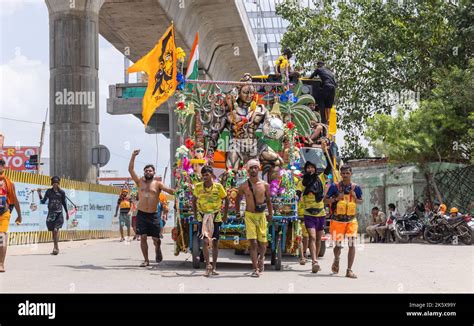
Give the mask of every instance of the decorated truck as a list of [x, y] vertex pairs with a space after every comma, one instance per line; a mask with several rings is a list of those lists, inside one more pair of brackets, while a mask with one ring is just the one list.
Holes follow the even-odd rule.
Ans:
[[247, 180], [246, 162], [256, 157], [261, 162], [261, 177], [269, 183], [274, 212], [272, 220], [268, 224], [268, 249], [271, 254], [271, 262], [277, 271], [281, 269], [281, 260], [284, 253], [298, 255], [302, 235], [301, 220], [298, 215], [298, 202], [296, 194], [296, 186], [301, 176], [301, 169], [307, 159], [316, 164], [319, 172], [335, 168], [338, 163], [337, 147], [335, 143], [335, 110], [328, 115], [333, 118], [328, 125], [325, 111], [323, 119], [318, 111], [317, 99], [320, 85], [318, 81], [299, 78], [291, 82], [287, 75], [253, 76], [245, 73], [239, 81], [183, 80], [176, 94], [176, 113], [181, 146], [176, 151], [176, 164], [174, 170], [177, 192], [175, 203], [175, 227], [172, 232], [175, 243], [175, 255], [184, 252], [192, 252], [194, 269], [199, 267], [202, 261], [202, 242], [198, 235], [198, 222], [193, 215], [192, 202], [194, 185], [201, 180], [200, 171], [204, 165], [212, 165], [216, 178], [226, 189], [230, 203], [228, 219], [220, 228], [219, 248], [234, 249], [236, 253], [243, 253], [249, 246], [246, 236], [244, 220], [235, 216], [237, 210], [241, 211], [243, 207], [234, 207], [238, 187]]

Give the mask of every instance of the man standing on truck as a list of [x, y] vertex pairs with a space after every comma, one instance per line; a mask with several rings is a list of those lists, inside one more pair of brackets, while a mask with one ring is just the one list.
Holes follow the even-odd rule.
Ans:
[[[273, 217], [273, 210], [268, 183], [260, 179], [258, 174], [260, 167], [260, 163], [257, 159], [252, 159], [247, 162], [246, 166], [249, 173], [249, 179], [239, 187], [236, 202], [236, 217], [240, 219], [240, 203], [244, 194], [246, 203], [245, 216], [246, 238], [250, 241], [250, 254], [253, 268], [252, 277], [260, 277], [264, 270], [265, 255], [267, 244], [267, 220], [271, 221]], [[266, 216], [265, 211], [268, 207], [268, 216]]]
[[325, 197], [325, 202], [332, 206], [333, 215], [330, 224], [330, 233], [333, 239], [336, 243], [334, 249], [334, 261], [332, 265], [332, 272], [336, 275], [339, 271], [339, 260], [342, 248], [342, 242], [347, 235], [349, 248], [348, 257], [348, 265], [346, 277], [351, 278], [358, 278], [353, 272], [352, 267], [355, 257], [355, 246], [358, 229], [358, 223], [356, 217], [356, 205], [362, 203], [362, 191], [359, 186], [351, 182], [352, 170], [350, 166], [345, 165], [340, 168], [342, 178], [341, 182], [332, 184], [329, 189]]
[[[226, 190], [221, 184], [213, 181], [214, 175], [212, 167], [206, 164], [201, 170], [202, 182], [196, 184], [193, 193], [193, 210], [198, 222], [198, 235], [203, 238], [203, 252], [206, 265], [206, 272], [203, 276], [218, 275], [216, 269], [218, 254], [218, 242], [220, 235], [220, 228], [223, 221], [227, 222], [227, 216], [229, 203]], [[210, 263], [209, 250], [210, 241], [212, 241], [212, 248], [213, 264]], [[221, 214], [222, 200], [225, 200], [225, 205], [223, 218]]]
[[154, 242], [156, 255], [155, 259], [157, 263], [161, 262], [163, 258], [162, 256], [160, 234], [160, 221], [157, 215], [157, 208], [161, 191], [164, 191], [172, 195], [174, 195], [175, 190], [167, 187], [160, 181], [154, 180], [155, 170], [154, 165], [146, 165], [144, 168], [144, 176], [140, 178], [137, 175], [134, 170], [134, 160], [141, 150], [134, 150], [131, 157], [128, 170], [138, 189], [139, 197], [137, 217], [137, 234], [140, 235], [141, 247], [142, 253], [144, 257], [144, 261], [139, 267], [145, 267], [149, 266], [148, 251], [147, 236], [151, 236]]
[[322, 119], [322, 121], [328, 121], [329, 115], [329, 111], [332, 107], [334, 103], [337, 84], [335, 76], [333, 72], [325, 67], [324, 61], [318, 61], [317, 64], [317, 69], [310, 75], [309, 79], [319, 76], [322, 82], [322, 95], [324, 103], [324, 108], [321, 108], [320, 112], [322, 116], [325, 115], [325, 119]]

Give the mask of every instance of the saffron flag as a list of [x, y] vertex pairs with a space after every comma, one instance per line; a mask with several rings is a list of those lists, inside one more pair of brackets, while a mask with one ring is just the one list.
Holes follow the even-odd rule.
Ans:
[[169, 98], [175, 92], [177, 85], [177, 62], [174, 32], [173, 23], [167, 30], [152, 50], [127, 69], [128, 73], [143, 71], [147, 73], [148, 77], [148, 85], [142, 101], [142, 118], [145, 125], [146, 126], [157, 108]]

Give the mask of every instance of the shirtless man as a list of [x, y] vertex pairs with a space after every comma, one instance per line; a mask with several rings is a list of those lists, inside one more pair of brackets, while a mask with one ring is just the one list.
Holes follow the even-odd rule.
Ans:
[[[271, 222], [273, 215], [273, 211], [268, 183], [260, 179], [258, 174], [260, 166], [260, 162], [256, 159], [252, 159], [247, 162], [247, 169], [249, 173], [249, 180], [239, 187], [235, 208], [239, 208], [243, 196], [245, 195], [245, 201], [246, 205], [245, 214], [246, 236], [250, 243], [250, 254], [254, 272], [250, 275], [253, 277], [259, 277], [263, 273], [264, 267], [265, 254], [267, 243], [266, 234], [267, 236], [267, 220]], [[240, 218], [240, 211], [237, 209], [236, 218]], [[266, 218], [265, 209], [268, 208], [268, 215]]]
[[139, 267], [143, 267], [149, 266], [148, 251], [147, 236], [151, 236], [155, 245], [156, 261], [158, 263], [162, 261], [161, 243], [160, 236], [160, 221], [157, 215], [157, 210], [160, 194], [162, 190], [172, 195], [174, 194], [175, 190], [167, 187], [160, 181], [154, 180], [155, 170], [154, 165], [146, 165], [144, 169], [144, 176], [140, 178], [137, 175], [134, 170], [134, 165], [135, 157], [139, 154], [140, 150], [134, 150], [129, 164], [129, 172], [132, 178], [137, 185], [140, 199], [138, 204], [137, 221], [136, 223], [137, 235], [140, 235], [141, 249], [144, 257], [144, 261]]

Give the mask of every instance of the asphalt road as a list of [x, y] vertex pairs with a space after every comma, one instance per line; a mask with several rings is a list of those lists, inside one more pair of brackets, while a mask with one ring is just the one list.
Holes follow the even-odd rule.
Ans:
[[[122, 243], [115, 239], [61, 242], [59, 256], [49, 255], [53, 244], [42, 244], [10, 247], [7, 254], [6, 273], [0, 273], [0, 293], [205, 293], [209, 292], [222, 293], [406, 293], [474, 293], [474, 246], [459, 245], [399, 244], [362, 244], [358, 246], [353, 269], [359, 279], [349, 279], [344, 277], [347, 264], [347, 248], [343, 249], [339, 275], [332, 275], [330, 271], [333, 255], [328, 247], [325, 257], [320, 260], [322, 271], [315, 275], [310, 272], [310, 264], [301, 267], [295, 257], [283, 256], [283, 271], [274, 271], [267, 256], [264, 276], [257, 279], [250, 277], [251, 268], [249, 255], [235, 256], [233, 250], [222, 250], [218, 266], [220, 275], [209, 278], [202, 277], [204, 269], [192, 270], [190, 254], [173, 255], [173, 243], [168, 235], [164, 235], [163, 248], [164, 261], [159, 264], [153, 263], [147, 268], [138, 267], [142, 260], [139, 241]], [[150, 257], [154, 257], [151, 240], [149, 240]]]

